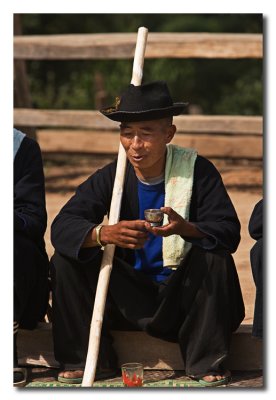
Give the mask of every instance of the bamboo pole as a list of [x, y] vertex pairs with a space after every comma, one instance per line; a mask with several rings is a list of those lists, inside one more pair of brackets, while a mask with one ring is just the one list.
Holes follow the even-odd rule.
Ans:
[[[84, 387], [92, 387], [95, 378], [97, 362], [98, 358], [100, 341], [103, 318], [108, 288], [112, 267], [115, 245], [111, 244], [105, 246], [98, 281], [91, 324], [87, 356], [82, 385]], [[113, 190], [109, 219], [109, 224], [111, 225], [116, 224], [119, 220], [121, 204], [125, 174], [127, 157], [124, 149], [120, 142], [118, 157], [117, 166]], [[145, 50], [148, 30], [141, 26], [138, 31], [137, 40], [134, 58], [131, 83], [136, 86], [141, 85]]]

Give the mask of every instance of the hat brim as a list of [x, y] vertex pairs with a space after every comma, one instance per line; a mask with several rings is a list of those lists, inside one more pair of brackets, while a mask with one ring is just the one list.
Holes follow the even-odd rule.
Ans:
[[142, 111], [124, 111], [116, 110], [116, 108], [108, 108], [100, 110], [101, 113], [108, 118], [114, 121], [123, 122], [133, 122], [146, 121], [165, 118], [171, 116], [176, 116], [182, 113], [184, 109], [188, 106], [188, 103], [174, 103], [173, 105], [165, 108], [157, 109], [153, 109]]

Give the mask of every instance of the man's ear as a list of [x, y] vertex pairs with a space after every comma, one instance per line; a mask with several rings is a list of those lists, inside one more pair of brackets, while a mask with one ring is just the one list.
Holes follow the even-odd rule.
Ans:
[[170, 143], [174, 136], [176, 132], [176, 126], [174, 125], [170, 125], [168, 128], [167, 135], [167, 139], [166, 143]]

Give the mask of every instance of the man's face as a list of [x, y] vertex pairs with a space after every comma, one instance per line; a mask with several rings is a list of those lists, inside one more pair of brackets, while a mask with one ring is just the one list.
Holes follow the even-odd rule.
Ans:
[[120, 140], [126, 152], [128, 159], [133, 166], [138, 175], [146, 177], [152, 177], [159, 176], [163, 171], [165, 163], [166, 146], [172, 139], [176, 130], [175, 126], [171, 124], [171, 118], [165, 118], [157, 120], [136, 122], [122, 122], [120, 126]]

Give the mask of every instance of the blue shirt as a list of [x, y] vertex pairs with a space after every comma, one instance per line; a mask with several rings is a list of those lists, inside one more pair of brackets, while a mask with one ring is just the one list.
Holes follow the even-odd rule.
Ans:
[[[149, 238], [142, 249], [135, 250], [135, 261], [134, 268], [150, 276], [154, 281], [159, 282], [163, 281], [173, 271], [167, 267], [163, 268], [162, 247], [162, 237], [151, 234], [149, 234]], [[159, 208], [164, 206], [165, 194], [165, 187], [164, 180], [160, 183], [152, 185], [145, 184], [138, 180], [139, 215], [140, 220], [144, 220], [144, 210], [151, 208]]]

